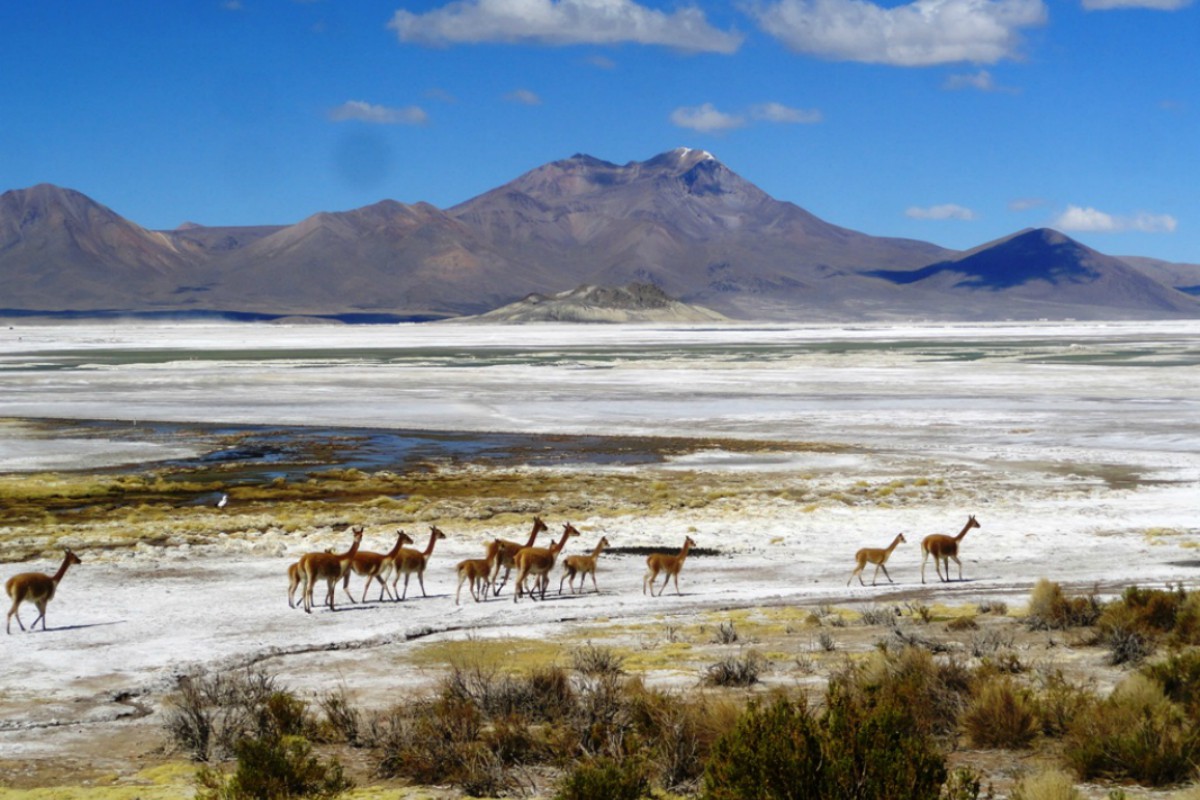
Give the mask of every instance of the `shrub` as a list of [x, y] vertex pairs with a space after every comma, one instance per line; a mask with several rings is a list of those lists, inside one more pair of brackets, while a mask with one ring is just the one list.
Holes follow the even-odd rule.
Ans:
[[713, 643], [722, 644], [734, 644], [739, 640], [739, 636], [732, 621], [721, 622], [713, 638]]
[[361, 716], [358, 710], [351, 705], [346, 687], [342, 685], [335, 691], [326, 694], [318, 700], [326, 719], [327, 729], [332, 732], [331, 738], [341, 740], [352, 746], [357, 747], [363, 744], [360, 734], [361, 722]]
[[325, 762], [313, 755], [311, 745], [301, 736], [268, 736], [261, 738], [242, 738], [234, 745], [238, 765], [232, 775], [225, 776], [216, 769], [202, 768], [198, 775], [197, 800], [285, 800], [289, 798], [336, 798], [354, 785], [345, 777], [340, 763], [335, 760]]
[[1038, 715], [1041, 721], [1041, 731], [1045, 736], [1062, 737], [1069, 731], [1078, 717], [1097, 702], [1095, 695], [1088, 689], [1072, 683], [1066, 679], [1060, 669], [1043, 675], [1037, 695], [1038, 707]]
[[1196, 761], [1200, 756], [1200, 742], [1194, 722], [1187, 718], [1180, 707], [1169, 700], [1157, 684], [1140, 674], [1132, 674], [1109, 697], [1080, 714], [1072, 725], [1066, 741], [1065, 754], [1071, 766], [1084, 780], [1094, 778], [1125, 779], [1156, 786], [1178, 782], [1193, 775]]
[[751, 651], [742, 657], [729, 656], [709, 666], [706, 670], [704, 676], [704, 682], [709, 685], [727, 687], [745, 687], [757, 683], [763, 666], [763, 659], [755, 651]]
[[1001, 678], [989, 681], [984, 684], [963, 714], [963, 726], [968, 738], [974, 746], [988, 748], [1022, 749], [1030, 746], [1038, 731], [1038, 721], [1033, 701], [1027, 689], [1017, 686], [1011, 678]]
[[864, 625], [875, 626], [894, 626], [897, 622], [897, 613], [895, 609], [888, 607], [872, 606], [865, 609], [861, 612], [861, 620]]
[[828, 689], [826, 700], [827, 711], [822, 725], [824, 732], [824, 797], [864, 800], [936, 800], [946, 776], [945, 760], [922, 722], [914, 716], [912, 707], [898, 694], [885, 693], [869, 700], [862, 695], [847, 691], [843, 685], [833, 681]]
[[893, 698], [910, 710], [923, 734], [949, 734], [957, 729], [959, 716], [970, 692], [971, 677], [968, 670], [956, 660], [937, 661], [926, 649], [908, 646], [897, 651], [876, 653], [857, 668], [848, 668], [830, 678], [845, 691], [873, 698]]
[[618, 674], [623, 672], [624, 663], [622, 658], [609, 648], [593, 646], [589, 641], [585, 646], [574, 652], [572, 656], [573, 668], [584, 675]]
[[178, 694], [168, 699], [164, 723], [170, 739], [196, 761], [226, 758], [234, 753], [235, 745], [240, 739], [274, 737], [306, 734], [312, 727], [304, 703], [285, 691], [276, 688], [274, 677], [261, 670], [248, 670], [244, 672], [185, 675], [180, 681]]
[[617, 760], [602, 756], [579, 762], [560, 779], [555, 796], [556, 800], [637, 800], [651, 796], [649, 780], [641, 763], [633, 759]]
[[747, 797], [762, 800], [802, 800], [821, 797], [822, 738], [818, 724], [805, 705], [779, 697], [767, 706], [752, 702], [730, 731], [716, 741], [704, 772], [702, 797], [706, 800], [742, 800]]
[[1064, 594], [1060, 585], [1042, 577], [1032, 588], [1026, 622], [1032, 629], [1039, 630], [1064, 629], [1074, 627], [1085, 627], [1093, 625], [1099, 617], [1103, 607], [1094, 592], [1085, 596], [1069, 598]]
[[741, 709], [729, 700], [717, 699], [701, 695], [694, 700], [660, 691], [648, 690], [638, 682], [627, 686], [629, 713], [652, 775], [664, 789], [688, 788], [697, 781], [703, 772], [705, 761], [718, 737], [732, 727]]
[[1011, 800], [1082, 800], [1082, 796], [1079, 791], [1075, 789], [1072, 779], [1067, 773], [1054, 769], [1048, 769], [1031, 776], [1024, 778], [1015, 786], [1011, 795]]
[[1172, 654], [1164, 661], [1143, 667], [1141, 672], [1161, 687], [1168, 698], [1184, 707], [1193, 718], [1200, 716], [1200, 649], [1194, 648]]

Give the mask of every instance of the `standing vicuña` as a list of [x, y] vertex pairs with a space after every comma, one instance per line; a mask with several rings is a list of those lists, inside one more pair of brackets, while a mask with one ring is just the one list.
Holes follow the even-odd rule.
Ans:
[[894, 583], [891, 578], [886, 568], [885, 563], [898, 544], [906, 542], [904, 534], [900, 532], [887, 548], [861, 548], [855, 553], [856, 565], [847, 583], [848, 587], [854, 576], [858, 575], [861, 584], [865, 586], [861, 573], [869, 562], [876, 566], [873, 576], [872, 586], [876, 585], [876, 578], [881, 568], [890, 583]]
[[435, 526], [430, 525], [431, 533], [429, 543], [424, 551], [420, 551], [410, 548], [401, 548], [393, 559], [395, 572], [392, 583], [392, 593], [394, 598], [397, 583], [402, 574], [404, 578], [404, 589], [400, 597], [401, 601], [406, 598], [410, 574], [417, 573], [423, 598], [427, 596], [423, 582], [423, 574], [427, 566], [428, 560], [434, 549], [437, 540], [446, 538], [445, 534]]
[[343, 579], [343, 589], [350, 598], [351, 602], [355, 602], [348, 589], [351, 572], [367, 577], [364, 588], [361, 602], [366, 602], [366, 596], [372, 582], [378, 580], [381, 587], [379, 601], [382, 601], [387, 589], [385, 569], [390, 568], [397, 553], [404, 544], [413, 544], [412, 538], [401, 529], [397, 534], [397, 539], [392, 549], [386, 554], [369, 551], [358, 551], [351, 562], [351, 569], [347, 571]]
[[[520, 596], [527, 591], [524, 584], [527, 577], [532, 574], [535, 578], [534, 588], [528, 591], [531, 598], [544, 600], [549, 580], [549, 574], [556, 562], [557, 557], [570, 537], [580, 534], [570, 523], [565, 523], [562, 539], [548, 548], [529, 547], [521, 549], [514, 558], [514, 565], [518, 571], [514, 586], [514, 602], [518, 601]], [[540, 597], [534, 594], [540, 590]]]
[[459, 562], [456, 567], [456, 572], [458, 576], [458, 585], [456, 593], [456, 606], [460, 601], [461, 589], [464, 583], [469, 581], [471, 595], [476, 602], [481, 602], [487, 598], [489, 582], [492, 564], [487, 558], [480, 559], [467, 559]]
[[307, 614], [312, 612], [314, 587], [319, 579], [327, 582], [327, 594], [325, 603], [331, 610], [335, 610], [335, 587], [337, 582], [343, 578], [360, 546], [363, 533], [363, 528], [354, 528], [352, 544], [348, 550], [340, 554], [324, 552], [303, 554], [299, 562], [299, 569], [303, 577], [303, 591], [304, 609]]
[[[927, 559], [932, 556], [935, 562], [935, 568], [939, 578], [945, 582], [949, 582], [949, 559], [953, 559], [958, 565], [960, 582], [962, 578], [962, 564], [958, 557], [958, 549], [960, 543], [970, 529], [982, 527], [973, 514], [956, 537], [943, 534], [933, 534], [925, 537], [922, 542], [923, 557], [921, 571], [922, 583], [925, 583], [925, 567]], [[945, 564], [945, 577], [942, 578], [941, 564]]]
[[665, 573], [663, 583], [660, 588], [657, 596], [661, 596], [668, 582], [673, 578], [677, 594], [681, 594], [678, 583], [678, 576], [683, 566], [691, 547], [696, 545], [689, 535], [685, 540], [680, 552], [676, 555], [662, 554], [652, 554], [646, 558], [648, 569], [643, 582], [643, 593], [645, 594], [648, 586], [651, 596], [655, 596], [653, 589], [654, 582], [660, 573]]
[[585, 576], [590, 575], [593, 581], [594, 590], [598, 593], [595, 576], [598, 557], [604, 548], [610, 546], [606, 537], [602, 537], [590, 554], [586, 555], [573, 555], [566, 558], [564, 562], [564, 573], [560, 581], [559, 595], [561, 594], [563, 582], [567, 580], [572, 594], [575, 593], [574, 582], [575, 576], [579, 574], [580, 584], [580, 593], [583, 593]]
[[[547, 526], [539, 517], [535, 515], [532, 529], [527, 542], [523, 545], [519, 543], [503, 539], [496, 539], [489, 543], [486, 552], [486, 559], [493, 564], [490, 579], [494, 595], [498, 596], [509, 577], [514, 564], [514, 558], [519, 551], [524, 548], [533, 547], [538, 534], [547, 530]], [[497, 580], [501, 567], [505, 570], [503, 580], [497, 585]]]
[[26, 629], [20, 618], [18, 609], [21, 602], [31, 602], [38, 608], [39, 615], [30, 626], [31, 631], [36, 628], [38, 621], [42, 621], [43, 631], [46, 631], [46, 605], [55, 595], [57, 586], [71, 565], [81, 563], [80, 559], [68, 548], [57, 572], [52, 576], [34, 572], [20, 573], [9, 578], [5, 585], [6, 591], [13, 602], [6, 621], [6, 633], [10, 633], [11, 619], [15, 615], [22, 632]]

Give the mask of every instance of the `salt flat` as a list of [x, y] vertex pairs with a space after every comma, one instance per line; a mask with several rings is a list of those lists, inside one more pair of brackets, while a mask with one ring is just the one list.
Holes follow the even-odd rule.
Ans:
[[[706, 328], [428, 325], [361, 327], [202, 325], [16, 326], [0, 332], [0, 417], [15, 420], [0, 427], [0, 472], [56, 470], [177, 458], [204, 446], [199, 440], [58, 439], [20, 419], [117, 419], [573, 434], [695, 436], [804, 444], [791, 450], [702, 449], [647, 466], [551, 467], [637, 475], [670, 489], [673, 474], [746, 474], [761, 490], [750, 503], [733, 496], [700, 508], [669, 508], [627, 517], [599, 514], [570, 520], [584, 535], [567, 550], [580, 553], [605, 534], [615, 545], [675, 548], [688, 535], [721, 554], [690, 561], [680, 581], [684, 596], [644, 597], [640, 557], [603, 556], [599, 594], [515, 604], [507, 592], [493, 603], [454, 605], [454, 562], [479, 555], [488, 537], [524, 538], [522, 526], [493, 529], [472, 519], [431, 519], [450, 535], [433, 554], [424, 599], [414, 581], [408, 600], [305, 614], [287, 607], [284, 569], [301, 551], [346, 545], [343, 531], [230, 530], [201, 545], [150, 544], [91, 552], [75, 541], [86, 563], [71, 570], [50, 608], [50, 632], [8, 637], [0, 670], [0, 744], [33, 759], [79, 748], [128, 711], [127, 695], [156, 710], [178, 676], [192, 669], [268, 662], [290, 682], [311, 689], [349, 678], [358, 692], [383, 691], [406, 679], [372, 654], [390, 654], [441, 638], [472, 636], [553, 636], [578, 624], [645, 625], [663, 617], [761, 605], [868, 604], [910, 598], [945, 604], [998, 596], [1017, 606], [1039, 576], [1109, 592], [1129, 583], [1196, 585], [1200, 553], [1200, 323], [1158, 323]], [[963, 540], [963, 582], [921, 584], [918, 540], [928, 532], [956, 533], [970, 513], [984, 525]], [[845, 586], [858, 546], [884, 546], [901, 530], [909, 537], [888, 564], [896, 586]], [[5, 565], [3, 575], [30, 568], [54, 570], [59, 554], [49, 549], [33, 564]], [[386, 549], [391, 531], [371, 529], [371, 547]], [[905, 486], [905, 502], [887, 500], [888, 483]], [[811, 487], [815, 501], [796, 500], [796, 485]], [[548, 519], [554, 534], [568, 520]]]

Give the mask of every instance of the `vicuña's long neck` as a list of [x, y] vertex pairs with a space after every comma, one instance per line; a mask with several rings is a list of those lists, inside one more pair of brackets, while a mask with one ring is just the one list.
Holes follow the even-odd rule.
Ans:
[[970, 519], [964, 527], [960, 532], [955, 538], [956, 541], [961, 541], [965, 536], [972, 526]]
[[339, 560], [344, 561], [352, 558], [356, 555], [361, 543], [361, 537], [355, 537], [349, 549], [339, 557]]
[[556, 555], [561, 552], [566, 542], [570, 538], [570, 534], [565, 534], [559, 542], [552, 544], [550, 551]]
[[69, 552], [64, 558], [63, 561], [57, 571], [52, 577], [52, 581], [56, 584], [64, 577], [71, 563], [71, 556]]
[[398, 536], [395, 544], [389, 553], [384, 557], [387, 559], [394, 559], [402, 546], [404, 541], [403, 537]]
[[606, 543], [602, 539], [602, 541], [597, 543], [597, 544], [592, 552], [591, 556], [594, 560], [601, 552]]
[[691, 541], [686, 541], [681, 550], [678, 557], [680, 562], [686, 559], [690, 549], [691, 545]]
[[532, 547], [534, 544], [541, 529], [541, 526], [535, 522], [526, 544], [525, 547]]
[[887, 553], [890, 554], [898, 545], [902, 535], [898, 535], [887, 549]]
[[423, 554], [427, 557], [432, 554], [435, 545], [438, 537], [436, 530], [435, 532], [431, 532], [430, 540]]

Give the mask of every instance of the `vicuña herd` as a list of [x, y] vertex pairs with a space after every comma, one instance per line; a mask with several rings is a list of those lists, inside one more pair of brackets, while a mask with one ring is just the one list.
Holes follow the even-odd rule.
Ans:
[[[435, 526], [430, 526], [430, 537], [424, 551], [409, 547], [415, 542], [405, 531], [397, 531], [394, 545], [386, 554], [360, 550], [364, 529], [354, 527], [350, 547], [342, 553], [326, 551], [306, 553], [288, 567], [288, 604], [311, 613], [316, 585], [323, 581], [327, 587], [323, 605], [335, 610], [335, 591], [338, 581], [351, 602], [365, 602], [373, 581], [380, 585], [379, 602], [386, 596], [395, 601], [405, 600], [410, 577], [416, 573], [423, 597], [427, 597], [423, 578], [437, 541], [447, 536]], [[539, 533], [549, 530], [540, 517], [535, 517], [530, 535], [524, 544], [501, 539], [489, 540], [483, 557], [460, 561], [456, 567], [458, 584], [454, 603], [460, 604], [463, 584], [467, 582], [472, 599], [479, 603], [499, 594], [515, 568], [513, 602], [526, 595], [535, 600], [544, 600], [552, 572], [569, 538], [579, 536], [579, 530], [565, 522], [561, 537], [546, 547], [534, 546]], [[11, 603], [5, 630], [11, 634], [11, 620], [15, 616], [22, 630], [26, 630], [17, 610], [24, 601], [34, 604], [40, 613], [29, 628], [34, 629], [40, 620], [45, 631], [46, 604], [54, 597], [58, 585], [70, 566], [82, 562], [70, 549], [54, 575], [30, 572], [14, 575], [4, 584]], [[921, 581], [925, 583], [925, 564], [931, 556], [940, 581], [950, 582], [949, 560], [958, 564], [958, 578], [962, 580], [962, 564], [958, 556], [959, 546], [970, 529], [982, 527], [972, 514], [958, 535], [932, 534], [922, 539]], [[679, 575], [695, 542], [688, 535], [678, 553], [653, 553], [647, 557], [642, 592], [659, 597], [672, 580], [679, 595]], [[575, 579], [579, 578], [579, 593], [586, 592], [585, 579], [590, 576], [595, 592], [600, 593], [596, 576], [598, 559], [610, 542], [603, 535], [589, 552], [565, 557], [558, 592], [562, 595], [564, 581], [572, 594], [576, 594]], [[890, 583], [894, 583], [885, 565], [898, 545], [908, 541], [900, 532], [886, 548], [859, 548], [847, 586], [857, 577], [865, 587], [862, 574], [868, 564], [874, 565], [872, 587], [881, 569]], [[348, 589], [351, 573], [365, 578], [361, 601], [357, 601]], [[404, 589], [397, 594], [399, 578], [404, 577]], [[295, 591], [301, 589], [301, 603], [295, 602]], [[661, 574], [662, 581], [656, 594], [655, 583]]]

